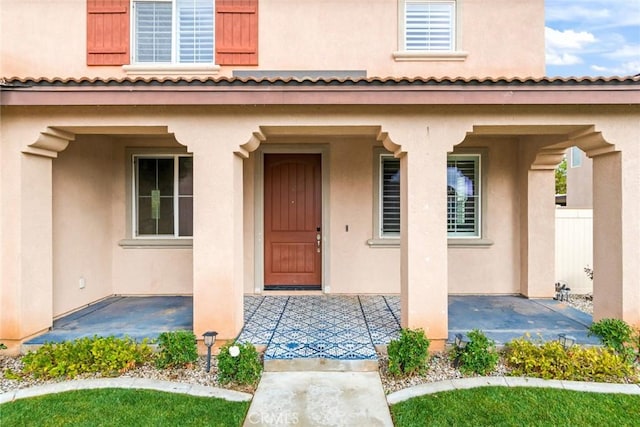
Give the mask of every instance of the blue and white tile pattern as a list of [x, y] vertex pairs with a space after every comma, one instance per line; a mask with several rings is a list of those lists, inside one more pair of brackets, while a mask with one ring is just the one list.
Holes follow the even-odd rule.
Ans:
[[323, 358], [341, 360], [376, 360], [376, 355], [374, 345], [387, 343], [398, 335], [399, 329], [399, 301], [398, 297], [372, 296], [245, 296], [245, 325], [238, 338], [240, 342], [250, 342], [267, 346], [264, 359]]

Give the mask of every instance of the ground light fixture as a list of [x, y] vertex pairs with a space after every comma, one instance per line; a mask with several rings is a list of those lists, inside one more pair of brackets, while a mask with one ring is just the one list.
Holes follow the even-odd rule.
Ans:
[[207, 359], [206, 372], [210, 372], [211, 360], [211, 349], [214, 344], [216, 340], [216, 337], [218, 333], [214, 331], [208, 331], [203, 334], [204, 344], [206, 345], [207, 349]]
[[573, 336], [568, 336], [564, 333], [560, 333], [559, 335], [558, 333], [558, 340], [565, 350], [569, 348], [575, 344], [576, 340]]
[[456, 347], [460, 349], [464, 349], [466, 346], [468, 342], [462, 334], [458, 333], [456, 335], [455, 333], [455, 338], [454, 343]]

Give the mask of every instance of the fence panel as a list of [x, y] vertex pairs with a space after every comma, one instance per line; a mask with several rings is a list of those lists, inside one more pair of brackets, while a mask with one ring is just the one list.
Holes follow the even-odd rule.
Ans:
[[566, 281], [573, 294], [585, 294], [593, 291], [593, 284], [584, 271], [585, 266], [593, 267], [593, 209], [571, 209], [557, 208], [556, 213], [555, 272], [556, 280]]

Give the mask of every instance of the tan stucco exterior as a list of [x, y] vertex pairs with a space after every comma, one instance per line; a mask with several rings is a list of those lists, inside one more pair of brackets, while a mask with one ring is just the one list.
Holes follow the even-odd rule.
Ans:
[[[399, 35], [399, 10], [403, 1], [385, 0], [314, 1], [271, 0], [259, 2], [259, 67], [222, 67], [216, 74], [229, 77], [234, 69], [284, 70], [366, 70], [368, 77], [407, 76], [427, 75], [441, 77], [466, 77], [505, 76], [540, 77], [544, 75], [544, 9], [542, 0], [518, 2], [517, 7], [509, 0], [493, 0], [490, 8], [481, 0], [459, 0], [457, 10], [457, 51], [467, 54], [462, 61], [457, 57], [409, 61], [394, 58], [394, 53], [403, 51]], [[211, 76], [212, 71], [172, 71], [160, 68], [153, 71], [125, 71], [124, 67], [86, 66], [86, 0], [39, 1], [3, 0], [0, 20], [0, 38], [3, 42], [1, 76], [98, 77], [107, 78], [143, 75], [162, 76], [180, 75]]]
[[[449, 294], [520, 294], [532, 298], [551, 298], [554, 291], [554, 170], [569, 146], [577, 145], [593, 159], [595, 318], [616, 317], [640, 324], [640, 267], [637, 238], [640, 233], [640, 144], [640, 98], [637, 79], [572, 81], [540, 79], [438, 79], [445, 76], [540, 77], [544, 74], [543, 1], [492, 2], [492, 9], [480, 0], [458, 0], [458, 55], [409, 57], [398, 52], [398, 2], [392, 0], [331, 2], [260, 1], [260, 70], [366, 70], [367, 76], [392, 78], [315, 81], [280, 79], [264, 81], [228, 79], [237, 67], [222, 67], [202, 80], [159, 81], [168, 74], [160, 67], [147, 76], [150, 80], [92, 81], [82, 77], [136, 77], [121, 66], [93, 67], [86, 66], [84, 1], [63, 1], [35, 3], [4, 0], [1, 4], [2, 77], [20, 77], [3, 82], [0, 141], [0, 340], [14, 345], [51, 327], [53, 319], [111, 295], [194, 295], [194, 333], [215, 329], [222, 340], [235, 338], [243, 323], [242, 295], [263, 292], [263, 153], [319, 153], [322, 159], [322, 287], [321, 294], [401, 294], [403, 326], [424, 328], [436, 348], [443, 345], [448, 333], [447, 298]], [[192, 153], [194, 181], [193, 239], [136, 239], [132, 232], [132, 157], [133, 153]], [[477, 238], [447, 238], [447, 154], [468, 153], [481, 155], [481, 233]], [[401, 159], [401, 234], [394, 240], [376, 239], [376, 153], [383, 151]], [[66, 19], [46, 19], [56, 14]], [[332, 32], [321, 31], [331, 23]]]

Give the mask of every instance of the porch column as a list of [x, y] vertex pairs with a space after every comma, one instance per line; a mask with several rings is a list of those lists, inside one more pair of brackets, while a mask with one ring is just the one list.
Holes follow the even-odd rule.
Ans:
[[519, 167], [520, 171], [521, 241], [521, 269], [520, 292], [528, 298], [550, 298], [554, 296], [555, 290], [555, 204], [555, 167], [561, 162], [565, 149], [554, 149], [549, 151], [541, 150], [536, 147], [536, 141], [528, 141], [522, 146]]
[[640, 325], [640, 236], [640, 149], [636, 141], [620, 151], [593, 156], [593, 182], [594, 234], [593, 238], [594, 264], [594, 321], [606, 318], [616, 318], [624, 320], [633, 325]]
[[1, 184], [2, 218], [0, 249], [1, 258], [0, 311], [0, 339], [15, 353], [21, 341], [51, 327], [53, 318], [53, 293], [52, 274], [53, 270], [52, 211], [52, 159], [67, 146], [73, 136], [62, 132], [48, 130], [40, 134], [36, 142], [30, 145], [14, 142], [30, 138], [34, 130], [11, 128], [6, 132], [6, 144], [2, 148], [2, 175]]
[[443, 350], [448, 334], [448, 273], [446, 217], [446, 162], [449, 145], [444, 143], [442, 139], [426, 132], [422, 140], [415, 140], [408, 144], [403, 144], [403, 148], [408, 147], [401, 159], [401, 278], [402, 327], [423, 328], [432, 343], [432, 350]]
[[243, 188], [242, 159], [232, 152], [239, 146], [230, 142], [234, 138], [218, 123], [206, 123], [202, 121], [196, 123], [183, 123], [169, 128], [175, 131], [177, 141], [188, 146], [188, 151], [193, 153], [194, 198], [193, 225], [193, 300], [194, 332], [199, 340], [205, 331], [214, 330], [218, 332], [218, 340], [230, 340], [237, 336], [243, 325]]

